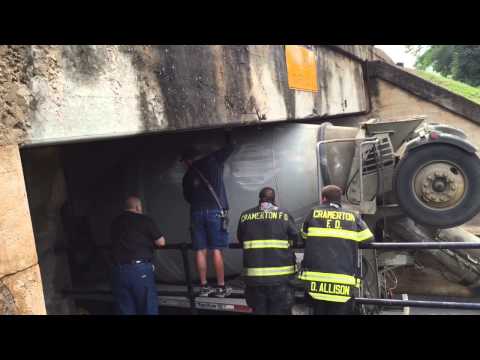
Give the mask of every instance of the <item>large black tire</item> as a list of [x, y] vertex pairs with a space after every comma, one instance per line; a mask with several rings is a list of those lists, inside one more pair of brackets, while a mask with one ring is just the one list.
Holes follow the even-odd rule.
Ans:
[[[456, 147], [445, 144], [434, 144], [430, 145], [425, 145], [411, 151], [401, 160], [396, 168], [394, 179], [394, 186], [399, 204], [405, 213], [416, 222], [421, 224], [438, 228], [447, 228], [457, 226], [463, 224], [475, 216], [480, 210], [480, 160], [476, 154], [468, 153]], [[437, 161], [451, 163], [463, 172], [463, 176], [466, 180], [466, 185], [464, 195], [455, 205], [447, 209], [434, 209], [425, 205], [423, 201], [416, 196], [413, 183], [414, 177], [425, 165]]]

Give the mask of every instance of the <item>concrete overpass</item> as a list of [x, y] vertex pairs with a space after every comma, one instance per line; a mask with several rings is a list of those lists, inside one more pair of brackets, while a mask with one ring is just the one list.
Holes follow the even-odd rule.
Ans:
[[351, 46], [253, 46], [35, 46], [30, 49], [32, 75], [29, 79], [32, 112], [24, 140], [25, 145], [39, 145], [120, 137], [146, 133], [244, 125], [269, 122], [292, 121], [315, 117], [325, 117], [368, 112], [368, 102], [363, 65], [371, 54], [371, 47]]

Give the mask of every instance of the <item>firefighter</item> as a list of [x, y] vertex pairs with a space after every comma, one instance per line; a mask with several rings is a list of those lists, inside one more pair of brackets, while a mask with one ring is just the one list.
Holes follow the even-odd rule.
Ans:
[[305, 242], [304, 257], [299, 278], [304, 281], [306, 285], [307, 299], [311, 304], [316, 315], [353, 314], [354, 308], [352, 296], [354, 291], [360, 286], [360, 280], [358, 272], [358, 243], [373, 240], [373, 235], [361, 218], [354, 212], [342, 208], [341, 201], [342, 190], [338, 186], [329, 185], [322, 188], [322, 205], [312, 209], [302, 226], [301, 235]]
[[267, 187], [259, 192], [259, 205], [242, 213], [239, 220], [237, 231], [237, 237], [244, 250], [243, 257], [245, 281], [246, 285], [245, 295], [248, 306], [252, 308], [254, 313], [264, 315], [268, 314], [285, 315], [290, 314], [294, 301], [294, 290], [290, 283], [296, 271], [295, 266], [295, 255], [291, 248], [296, 244], [299, 235], [293, 218], [287, 211], [278, 207], [275, 203], [275, 192], [273, 188]]

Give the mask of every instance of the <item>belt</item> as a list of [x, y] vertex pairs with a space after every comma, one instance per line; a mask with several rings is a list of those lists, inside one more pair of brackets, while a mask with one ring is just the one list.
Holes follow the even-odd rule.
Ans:
[[134, 265], [138, 264], [147, 263], [151, 262], [151, 260], [141, 259], [137, 259], [135, 260], [126, 261], [122, 262], [118, 262], [117, 265]]

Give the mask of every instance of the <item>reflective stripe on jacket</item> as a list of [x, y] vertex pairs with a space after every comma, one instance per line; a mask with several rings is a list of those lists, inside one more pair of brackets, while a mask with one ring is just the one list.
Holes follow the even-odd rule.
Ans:
[[373, 240], [373, 235], [366, 225], [357, 214], [352, 211], [342, 209], [338, 204], [326, 204], [314, 208], [307, 217], [302, 227], [302, 236], [305, 240], [305, 246], [302, 272], [298, 275], [300, 279], [307, 282], [307, 292], [313, 299], [334, 302], [347, 302], [352, 296], [352, 289], [360, 286], [360, 280], [357, 275], [358, 244], [363, 241]]

